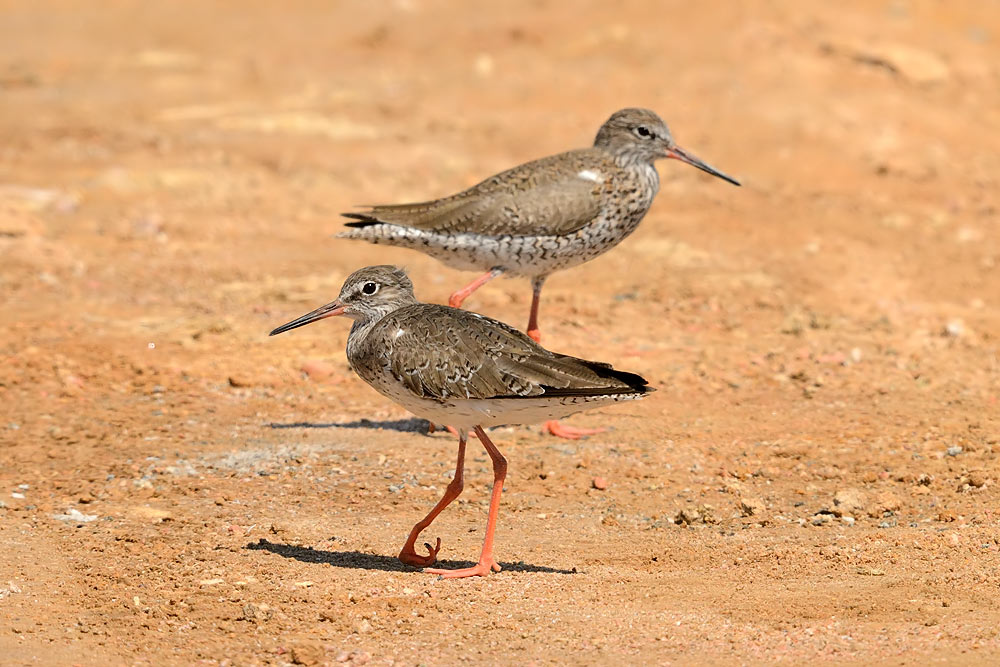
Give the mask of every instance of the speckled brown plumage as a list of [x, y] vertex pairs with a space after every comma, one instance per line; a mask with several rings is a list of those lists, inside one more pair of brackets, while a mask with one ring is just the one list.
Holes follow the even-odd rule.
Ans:
[[415, 301], [412, 285], [403, 271], [389, 265], [362, 268], [347, 279], [338, 300], [273, 331], [279, 333], [315, 321], [342, 307], [342, 313], [355, 318], [348, 340], [347, 356], [352, 369], [374, 388], [423, 418], [464, 429], [508, 423], [526, 423], [564, 416], [595, 405], [635, 399], [651, 391], [643, 377], [614, 369], [609, 365], [550, 352], [519, 331], [503, 323], [475, 313], [449, 307]]
[[[542, 158], [507, 170], [455, 195], [421, 203], [375, 206], [366, 211], [343, 214], [353, 220], [339, 237], [413, 248], [437, 258], [453, 268], [491, 272], [490, 278], [504, 273], [532, 278], [536, 298], [548, 274], [586, 262], [615, 246], [634, 231], [650, 207], [660, 184], [654, 161], [667, 157], [677, 158], [728, 181], [739, 183], [677, 147], [665, 123], [654, 112], [644, 109], [624, 109], [613, 114], [600, 129], [592, 147]], [[458, 306], [471, 289], [453, 296], [450, 304]]]
[[416, 301], [410, 280], [402, 270], [391, 266], [374, 266], [359, 270], [346, 279], [338, 299], [270, 332], [274, 335], [330, 316], [347, 315], [355, 320], [348, 339], [347, 354], [350, 365], [372, 387], [420, 417], [454, 426], [460, 438], [455, 477], [441, 500], [422, 521], [415, 525], [398, 557], [407, 564], [424, 567], [434, 563], [441, 544], [427, 545], [427, 556], [415, 552], [416, 538], [461, 491], [466, 441], [470, 429], [478, 436], [494, 463], [494, 481], [483, 549], [476, 566], [455, 570], [425, 570], [446, 577], [482, 576], [500, 568], [493, 556], [493, 539], [507, 462], [482, 427], [499, 424], [519, 424], [562, 417], [587, 408], [641, 398], [653, 390], [642, 376], [614, 369], [610, 365], [549, 352], [527, 336], [501, 322], [470, 312]]

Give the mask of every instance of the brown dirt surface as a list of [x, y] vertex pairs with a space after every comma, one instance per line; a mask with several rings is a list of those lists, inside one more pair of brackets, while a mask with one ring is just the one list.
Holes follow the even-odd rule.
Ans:
[[[0, 12], [0, 657], [2, 665], [521, 664], [987, 663], [1000, 661], [1000, 281], [1000, 8], [994, 2], [552, 2], [465, 3], [422, 0], [319, 2], [4, 2]], [[408, 530], [438, 499], [453, 471], [454, 437], [425, 427], [352, 376], [343, 356], [348, 324], [336, 319], [272, 339], [268, 330], [333, 298], [347, 272], [374, 262], [406, 265], [423, 300], [439, 302], [470, 278], [415, 252], [336, 240], [340, 213], [356, 205], [436, 198], [528, 159], [588, 144], [604, 118], [623, 106], [649, 106], [667, 118], [680, 144], [744, 182], [738, 189], [676, 162], [661, 162], [662, 190], [640, 230], [612, 252], [548, 281], [541, 317], [547, 347], [643, 373], [660, 389], [647, 400], [572, 417], [568, 424], [611, 429], [581, 441], [558, 440], [531, 426], [496, 429], [493, 438], [511, 461], [496, 540], [501, 574], [445, 582], [394, 560]], [[479, 554], [491, 476], [486, 454], [472, 442], [465, 493], [425, 535], [442, 538], [445, 564], [469, 563]], [[525, 280], [502, 280], [475, 293], [468, 307], [523, 327], [531, 294]]]

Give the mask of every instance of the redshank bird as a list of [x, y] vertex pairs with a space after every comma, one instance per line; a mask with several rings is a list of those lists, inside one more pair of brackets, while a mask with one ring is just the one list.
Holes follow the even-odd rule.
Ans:
[[[402, 562], [448, 578], [482, 576], [501, 569], [493, 555], [494, 534], [507, 462], [483, 428], [503, 424], [522, 424], [567, 416], [578, 411], [640, 398], [653, 390], [642, 376], [614, 369], [610, 365], [552, 353], [513, 327], [473, 312], [416, 301], [410, 279], [401, 269], [385, 265], [362, 268], [346, 278], [338, 299], [271, 331], [272, 336], [328, 317], [346, 315], [354, 320], [347, 342], [347, 358], [354, 371], [372, 387], [419, 417], [451, 425], [458, 431], [459, 445], [455, 475], [443, 496], [427, 516], [413, 527], [398, 557]], [[426, 544], [428, 555], [418, 554], [415, 548], [417, 537], [462, 492], [465, 449], [469, 430], [475, 433], [492, 460], [494, 477], [484, 544], [476, 566], [452, 570], [427, 568], [435, 562], [442, 543]]]
[[[353, 220], [339, 237], [417, 249], [456, 269], [482, 271], [482, 275], [450, 296], [449, 305], [457, 308], [473, 291], [502, 274], [530, 278], [533, 292], [527, 334], [540, 342], [538, 319], [540, 295], [545, 280], [553, 272], [582, 264], [611, 249], [634, 231], [648, 211], [659, 188], [659, 176], [654, 163], [661, 158], [674, 158], [738, 186], [740, 182], [712, 167], [677, 145], [664, 121], [650, 109], [628, 108], [615, 112], [600, 128], [592, 147], [541, 158], [501, 172], [464, 191], [440, 199], [417, 203], [374, 206], [365, 211], [341, 214]], [[546, 429], [555, 435], [571, 438], [598, 432], [547, 422]]]
[[592, 147], [545, 157], [499, 173], [460, 193], [427, 202], [369, 207], [367, 211], [341, 214], [352, 220], [338, 237], [417, 249], [456, 269], [483, 271], [483, 275], [450, 296], [449, 305], [459, 308], [466, 297], [490, 280], [503, 274], [530, 278], [533, 291], [527, 334], [539, 342], [538, 310], [542, 284], [551, 273], [587, 262], [617, 245], [635, 230], [649, 209], [660, 185], [654, 162], [661, 158], [674, 158], [738, 186], [740, 182], [710, 166], [676, 144], [665, 122], [653, 111], [631, 107], [615, 112], [600, 128]]

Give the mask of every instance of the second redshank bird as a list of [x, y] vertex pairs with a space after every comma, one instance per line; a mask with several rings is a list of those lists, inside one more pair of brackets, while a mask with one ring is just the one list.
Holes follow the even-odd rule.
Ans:
[[563, 417], [582, 410], [641, 398], [653, 390], [642, 376], [614, 369], [609, 365], [550, 352], [519, 331], [503, 323], [472, 312], [416, 301], [410, 279], [398, 268], [385, 265], [359, 269], [345, 280], [338, 299], [271, 331], [272, 336], [328, 317], [344, 315], [354, 320], [347, 342], [347, 358], [353, 370], [372, 387], [419, 417], [453, 426], [460, 437], [455, 475], [444, 495], [427, 516], [414, 526], [398, 557], [404, 563], [425, 568], [435, 563], [441, 539], [422, 556], [414, 548], [419, 535], [463, 490], [464, 459], [468, 432], [474, 432], [493, 461], [494, 478], [484, 544], [477, 565], [459, 570], [425, 569], [448, 578], [482, 576], [501, 569], [493, 555], [493, 542], [507, 462], [483, 428], [503, 424], [522, 424]]
[[635, 230], [651, 206], [660, 184], [654, 162], [661, 158], [674, 158], [738, 186], [739, 182], [710, 166], [676, 144], [665, 122], [651, 109], [629, 108], [615, 112], [600, 128], [592, 147], [541, 158], [499, 173], [460, 193], [427, 202], [375, 206], [366, 211], [341, 214], [353, 220], [339, 237], [417, 249], [456, 269], [484, 271], [482, 276], [450, 296], [449, 306], [460, 307], [464, 299], [479, 287], [501, 274], [527, 277], [532, 281], [533, 296], [527, 333], [537, 341], [541, 339], [537, 320], [542, 284], [551, 273], [587, 262], [617, 245]]

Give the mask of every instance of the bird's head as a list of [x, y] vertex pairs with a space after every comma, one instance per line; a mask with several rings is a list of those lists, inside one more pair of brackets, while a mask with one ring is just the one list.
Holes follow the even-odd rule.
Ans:
[[345, 281], [341, 289], [338, 299], [273, 330], [269, 335], [274, 335], [330, 317], [345, 315], [357, 321], [365, 322], [378, 320], [401, 307], [416, 303], [412, 283], [404, 271], [397, 267], [389, 265], [368, 266], [351, 274]]
[[709, 165], [677, 145], [664, 121], [652, 110], [637, 108], [626, 108], [616, 112], [602, 125], [596, 137], [594, 145], [610, 152], [617, 158], [626, 162], [651, 164], [660, 158], [670, 158], [679, 160], [736, 185], [741, 185], [738, 181]]

